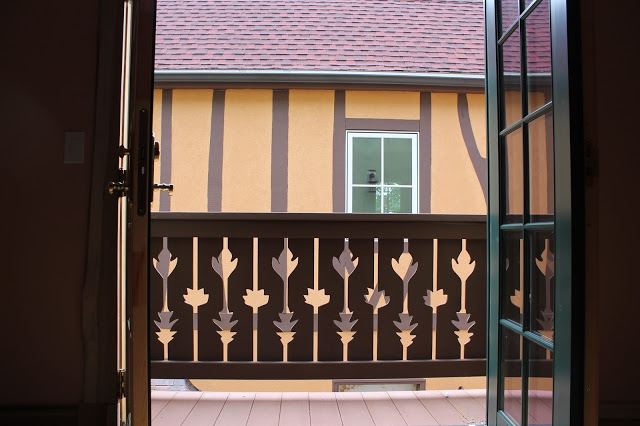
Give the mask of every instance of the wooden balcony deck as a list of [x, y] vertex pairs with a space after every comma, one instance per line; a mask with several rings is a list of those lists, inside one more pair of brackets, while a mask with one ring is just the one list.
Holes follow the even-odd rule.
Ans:
[[437, 391], [382, 392], [345, 392], [341, 393], [323, 392], [191, 392], [151, 391], [152, 425], [216, 426], [254, 425], [259, 426], [307, 426], [359, 426], [363, 425], [380, 426], [413, 425], [458, 425], [481, 424], [485, 419], [485, 390], [465, 390]]

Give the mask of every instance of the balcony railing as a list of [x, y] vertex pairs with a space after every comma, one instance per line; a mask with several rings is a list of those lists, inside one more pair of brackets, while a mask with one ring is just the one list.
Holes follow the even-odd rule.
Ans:
[[151, 265], [150, 297], [151, 327], [150, 331], [151, 375], [155, 378], [280, 379], [443, 377], [458, 376], [480, 376], [485, 374], [486, 294], [486, 225], [484, 216], [320, 214], [154, 213], [151, 222]]

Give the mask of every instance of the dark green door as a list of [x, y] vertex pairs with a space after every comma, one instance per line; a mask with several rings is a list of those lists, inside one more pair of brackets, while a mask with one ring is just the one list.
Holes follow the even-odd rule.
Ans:
[[576, 339], [572, 335], [572, 288], [575, 278], [572, 274], [574, 262], [572, 248], [572, 198], [569, 72], [566, 0], [486, 0], [487, 84], [487, 101], [489, 144], [489, 299], [488, 374], [488, 424], [576, 424], [579, 404], [572, 368], [572, 356], [582, 356], [580, 351], [573, 351]]

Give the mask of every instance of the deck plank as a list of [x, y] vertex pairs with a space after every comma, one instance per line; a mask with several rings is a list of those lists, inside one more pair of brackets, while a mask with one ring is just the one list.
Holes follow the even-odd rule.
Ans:
[[529, 398], [529, 405], [528, 407], [530, 415], [537, 421], [535, 422], [530, 422], [530, 424], [552, 424], [552, 408], [548, 405], [534, 393], [532, 391]]
[[361, 426], [376, 426], [363, 399], [361, 393], [357, 392], [346, 392], [344, 393], [336, 394], [336, 398], [343, 426], [352, 426], [356, 425]]
[[178, 392], [168, 403], [166, 406], [152, 421], [152, 426], [170, 426], [181, 425], [203, 394], [203, 392]]
[[204, 392], [202, 396], [191, 411], [181, 426], [213, 426], [215, 423], [229, 395], [229, 392]]
[[309, 396], [310, 412], [311, 426], [323, 426], [327, 425], [338, 426], [343, 425], [335, 394], [331, 392], [310, 392]]
[[485, 416], [486, 418], [485, 408], [472, 398], [470, 398], [468, 393], [464, 390], [451, 390], [449, 391], [440, 391], [443, 397], [445, 397], [445, 392], [448, 392], [448, 401], [462, 414], [466, 421], [465, 423], [473, 422], [486, 421]]
[[282, 393], [278, 392], [260, 392], [256, 394], [251, 411], [248, 419], [247, 426], [279, 426], [280, 416]]
[[482, 407], [486, 409], [486, 390], [482, 389], [466, 389], [465, 392], [472, 398], [479, 403]]
[[438, 391], [428, 390], [430, 391], [414, 391], [417, 397], [424, 406], [430, 413], [440, 424], [449, 425], [459, 425], [468, 423], [459, 411]]
[[255, 396], [255, 392], [231, 392], [228, 397], [215, 423], [216, 426], [245, 426], [247, 422]]
[[165, 407], [171, 399], [175, 396], [177, 392], [173, 391], [151, 391], [151, 419], [153, 420]]
[[280, 409], [280, 426], [299, 426], [310, 425], [310, 419], [309, 396], [308, 392], [287, 392], [282, 395], [282, 399]]
[[398, 426], [407, 424], [386, 392], [363, 392], [362, 396], [374, 422], [378, 426]]
[[421, 425], [440, 425], [437, 421], [418, 399], [412, 391], [393, 391], [388, 393], [396, 408], [405, 420], [407, 424], [412, 425], [418, 424]]

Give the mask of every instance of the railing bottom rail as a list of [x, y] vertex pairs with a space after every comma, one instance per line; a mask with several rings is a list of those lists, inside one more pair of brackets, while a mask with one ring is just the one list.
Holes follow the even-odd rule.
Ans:
[[311, 379], [365, 379], [374, 377], [382, 379], [395, 378], [436, 377], [457, 377], [484, 376], [486, 372], [486, 364], [485, 359], [475, 359], [461, 360], [424, 360], [362, 361], [298, 362], [293, 361], [283, 362], [259, 362], [155, 361], [151, 361], [151, 377], [155, 378], [226, 379], [252, 379], [257, 380], [266, 379], [296, 379], [300, 380]]

